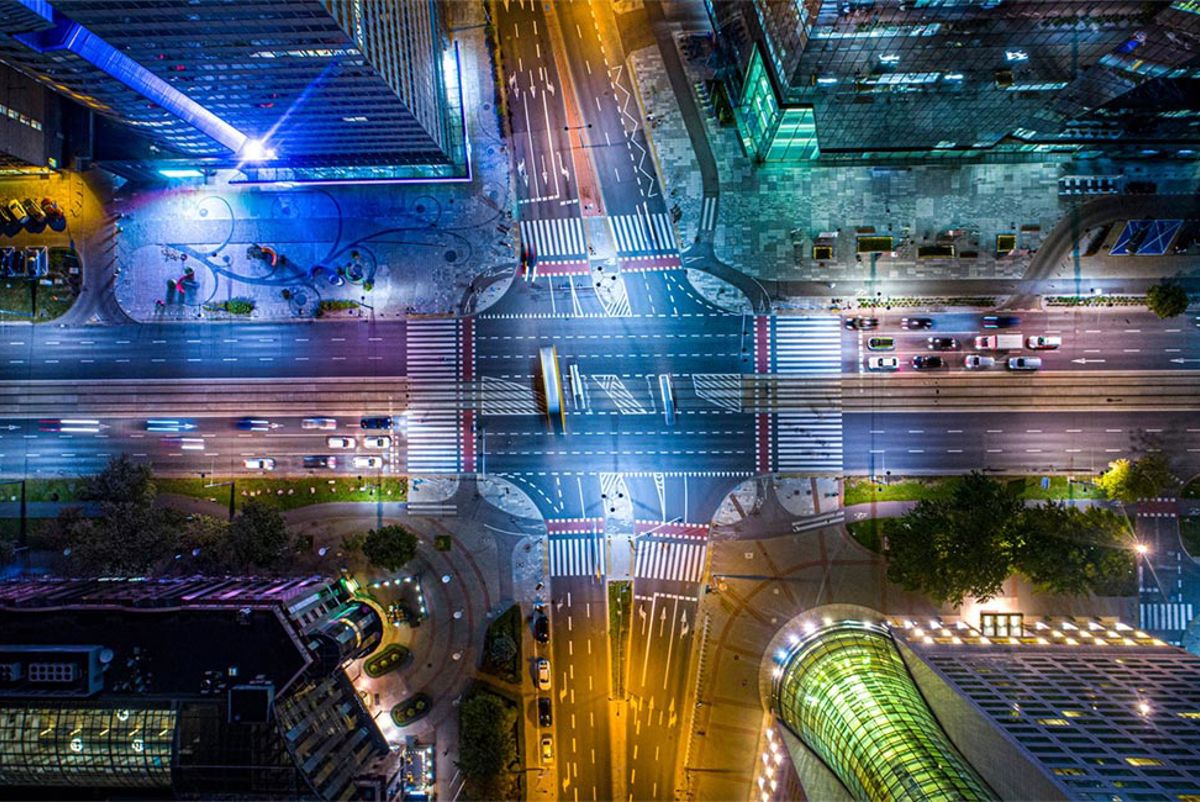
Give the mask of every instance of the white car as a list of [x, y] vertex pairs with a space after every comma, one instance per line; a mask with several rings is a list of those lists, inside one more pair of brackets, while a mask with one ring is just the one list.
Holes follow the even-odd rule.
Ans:
[[1007, 361], [1007, 366], [1009, 370], [1018, 371], [1036, 371], [1040, 369], [1042, 365], [1042, 360], [1038, 357], [1010, 357]]
[[894, 356], [873, 356], [867, 358], [866, 363], [867, 369], [873, 371], [895, 371], [899, 369], [899, 359]]
[[536, 665], [537, 684], [539, 689], [545, 691], [551, 689], [551, 677], [549, 660], [545, 658], [538, 658]]
[[1059, 348], [1062, 343], [1061, 337], [1055, 336], [1032, 336], [1027, 338], [1026, 344], [1028, 348], [1038, 350], [1050, 350]]
[[301, 428], [307, 430], [333, 430], [337, 428], [337, 423], [336, 419], [323, 417], [302, 418]]
[[391, 444], [391, 438], [387, 436], [373, 436], [364, 438], [364, 447], [368, 448], [383, 449], [389, 448]]
[[274, 470], [276, 463], [275, 459], [271, 458], [248, 458], [244, 460], [244, 466], [248, 469], [269, 471]]
[[975, 354], [970, 354], [965, 357], [963, 362], [965, 369], [988, 369], [994, 367], [995, 363], [995, 358], [990, 356]]
[[330, 436], [326, 438], [327, 447], [334, 449], [352, 449], [356, 447], [357, 443], [355, 438], [346, 436]]
[[385, 465], [385, 461], [382, 457], [376, 456], [354, 456], [352, 463], [355, 468], [363, 468], [374, 469], [381, 468]]

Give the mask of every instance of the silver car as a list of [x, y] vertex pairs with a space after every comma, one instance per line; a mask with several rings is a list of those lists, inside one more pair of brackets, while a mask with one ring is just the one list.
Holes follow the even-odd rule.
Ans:
[[1016, 357], [1010, 357], [1007, 361], [1007, 366], [1009, 370], [1018, 371], [1038, 371], [1042, 366], [1042, 361], [1040, 357], [1021, 356]]
[[964, 357], [963, 363], [965, 368], [969, 370], [984, 369], [989, 369], [995, 366], [995, 358], [990, 356], [975, 354], [971, 354]]

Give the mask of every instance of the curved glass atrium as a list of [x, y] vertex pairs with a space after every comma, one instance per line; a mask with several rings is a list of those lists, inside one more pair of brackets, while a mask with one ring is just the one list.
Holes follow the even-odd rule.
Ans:
[[953, 746], [927, 706], [887, 630], [856, 622], [843, 622], [818, 631], [790, 651], [775, 682], [776, 711], [785, 725], [823, 760], [855, 798], [875, 802], [886, 800], [990, 800], [995, 798], [981, 778]]

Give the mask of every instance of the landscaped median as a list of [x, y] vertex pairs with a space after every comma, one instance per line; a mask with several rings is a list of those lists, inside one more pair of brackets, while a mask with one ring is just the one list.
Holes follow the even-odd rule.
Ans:
[[611, 581], [608, 586], [609, 631], [612, 666], [612, 674], [614, 694], [619, 697], [624, 693], [628, 641], [631, 627], [632, 601], [632, 583], [628, 581]]
[[[843, 503], [846, 507], [872, 502], [895, 501], [916, 501], [948, 498], [961, 480], [962, 476], [935, 476], [915, 478], [898, 477], [885, 483], [877, 482], [865, 477], [849, 477], [844, 481]], [[1024, 483], [1021, 495], [1025, 500], [1049, 500], [1104, 499], [1104, 493], [1090, 481], [1069, 478], [1065, 476], [1049, 476], [1044, 488], [1042, 476], [1009, 477], [1007, 481]]]

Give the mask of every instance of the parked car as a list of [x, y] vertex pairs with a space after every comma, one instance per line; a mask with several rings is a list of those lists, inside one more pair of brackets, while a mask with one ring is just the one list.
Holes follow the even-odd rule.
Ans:
[[29, 219], [29, 215], [21, 203], [14, 199], [8, 199], [5, 204], [7, 209], [12, 216], [15, 222], [24, 225]]
[[29, 198], [24, 198], [22, 204], [29, 215], [34, 221], [41, 222], [46, 220], [46, 216], [39, 205]]
[[0, 224], [9, 224], [16, 223], [17, 220], [8, 208], [6, 203], [0, 203]]
[[895, 338], [886, 336], [876, 336], [868, 339], [867, 344], [868, 350], [875, 351], [887, 351], [894, 350], [895, 346]]
[[940, 356], [932, 355], [919, 355], [912, 358], [912, 365], [914, 369], [921, 370], [939, 369], [945, 367], [945, 362]]
[[866, 359], [866, 366], [868, 370], [875, 371], [896, 371], [899, 367], [899, 361], [897, 357], [891, 356], [873, 356]]
[[550, 638], [550, 630], [548, 617], [543, 612], [536, 612], [534, 618], [534, 631], [535, 639], [541, 643], [547, 643]]
[[361, 469], [378, 469], [384, 467], [385, 461], [381, 456], [365, 456], [355, 456], [352, 461], [353, 467]]
[[319, 469], [323, 468], [334, 469], [337, 465], [337, 457], [330, 455], [311, 455], [303, 457], [303, 467], [307, 469]]
[[543, 763], [549, 763], [553, 761], [553, 739], [551, 735], [547, 734], [542, 736], [540, 743], [541, 743], [541, 759]]
[[1016, 371], [1035, 371], [1040, 369], [1042, 365], [1042, 360], [1038, 357], [1021, 356], [1019, 357], [1010, 357], [1007, 361], [1007, 365], [1008, 369]]
[[56, 219], [64, 217], [63, 213], [57, 203], [53, 200], [49, 198], [42, 198], [40, 205], [42, 210], [49, 219]]
[[271, 471], [275, 469], [276, 463], [275, 459], [271, 458], [248, 458], [244, 460], [244, 465], [247, 469], [258, 470]]
[[1032, 336], [1027, 339], [1026, 343], [1028, 348], [1036, 350], [1051, 350], [1059, 348], [1063, 342], [1060, 336], [1049, 336], [1043, 335], [1041, 336]]
[[1020, 317], [1013, 315], [987, 315], [982, 318], [982, 324], [984, 328], [1011, 328], [1020, 324]]
[[926, 317], [915, 317], [907, 318], [902, 318], [901, 325], [904, 329], [914, 330], [933, 329], [934, 322], [932, 318]]
[[956, 338], [950, 337], [929, 337], [927, 340], [927, 348], [934, 350], [957, 350], [959, 347], [959, 342]]
[[538, 698], [538, 715], [539, 725], [543, 727], [551, 727], [553, 722], [552, 715], [552, 705], [549, 697], [542, 696]]
[[536, 673], [537, 685], [540, 690], [550, 690], [551, 686], [551, 680], [550, 663], [547, 658], [538, 658], [536, 664]]
[[366, 448], [386, 449], [390, 447], [391, 443], [391, 438], [387, 436], [370, 436], [364, 438], [363, 443]]
[[844, 324], [847, 329], [858, 330], [872, 330], [878, 328], [879, 320], [873, 317], [859, 316], [846, 319]]
[[360, 419], [360, 427], [365, 430], [389, 430], [393, 428], [393, 422], [391, 416], [371, 416]]
[[336, 419], [325, 417], [313, 417], [302, 419], [301, 428], [307, 430], [333, 430], [337, 428], [337, 423]]
[[964, 367], [968, 369], [988, 369], [994, 367], [996, 359], [990, 356], [975, 354], [969, 354], [964, 359]]
[[355, 438], [346, 436], [330, 436], [326, 438], [326, 446], [332, 449], [352, 449], [357, 446], [357, 442]]

